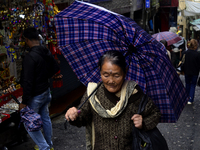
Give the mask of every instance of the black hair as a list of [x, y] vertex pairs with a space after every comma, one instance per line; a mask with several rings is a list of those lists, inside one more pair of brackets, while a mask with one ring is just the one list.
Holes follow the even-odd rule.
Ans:
[[108, 61], [109, 61], [113, 64], [118, 66], [122, 69], [125, 74], [126, 72], [126, 63], [125, 58], [121, 52], [113, 50], [108, 50], [110, 51], [107, 51], [101, 56], [99, 60], [98, 65], [100, 67], [100, 71], [101, 70], [103, 63], [104, 65], [105, 60]]
[[159, 41], [166, 47], [167, 47], [167, 42], [168, 41], [164, 40]]
[[39, 33], [37, 29], [33, 27], [28, 27], [30, 28], [26, 28], [23, 33], [23, 36], [28, 39], [32, 41], [32, 40], [36, 40], [39, 41]]

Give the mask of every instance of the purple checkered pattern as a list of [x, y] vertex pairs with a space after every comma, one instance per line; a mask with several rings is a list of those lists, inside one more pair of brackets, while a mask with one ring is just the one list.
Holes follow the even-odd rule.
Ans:
[[165, 32], [160, 32], [152, 35], [152, 37], [154, 37], [157, 41], [166, 40], [168, 45], [168, 46], [178, 42], [178, 41], [182, 40], [180, 36], [172, 32], [164, 31]]
[[20, 113], [21, 119], [19, 126], [21, 123], [22, 122], [23, 122], [25, 126], [26, 129], [31, 132], [40, 130], [42, 127], [42, 123], [41, 116], [37, 113], [33, 111], [35, 110], [30, 109], [27, 105], [25, 108], [21, 109]]
[[[163, 45], [156, 40], [150, 35], [148, 34], [132, 20], [121, 15], [112, 13], [75, 0], [73, 4], [55, 16], [55, 23], [59, 48], [75, 73], [82, 83], [86, 85], [90, 82], [99, 82], [101, 79], [97, 64], [100, 57], [105, 51], [112, 50], [118, 50], [125, 55], [128, 52], [130, 44], [131, 45], [137, 48], [137, 52], [131, 54], [131, 59], [129, 69], [127, 75], [127, 79], [136, 81], [144, 91], [146, 93], [151, 97], [160, 110], [162, 114], [160, 122], [176, 122], [178, 119], [187, 101], [187, 96], [183, 85], [166, 54], [166, 50]], [[127, 65], [129, 62], [129, 55], [126, 59]]]

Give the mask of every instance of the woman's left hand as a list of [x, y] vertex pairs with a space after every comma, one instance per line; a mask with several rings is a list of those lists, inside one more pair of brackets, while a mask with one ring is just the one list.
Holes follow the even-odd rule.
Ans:
[[131, 120], [133, 120], [133, 122], [136, 128], [142, 129], [142, 119], [143, 121], [142, 115], [136, 114], [132, 116]]

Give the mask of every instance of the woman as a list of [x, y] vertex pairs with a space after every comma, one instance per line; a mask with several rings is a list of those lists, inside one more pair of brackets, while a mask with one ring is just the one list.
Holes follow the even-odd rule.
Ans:
[[185, 53], [185, 61], [183, 66], [185, 77], [186, 88], [186, 92], [187, 92], [190, 98], [188, 102], [188, 104], [192, 104], [194, 101], [195, 89], [197, 82], [198, 77], [200, 69], [200, 54], [197, 52], [198, 44], [197, 40], [193, 39], [191, 39], [188, 43], [188, 50], [183, 53], [183, 56]]
[[[132, 142], [132, 128], [134, 123], [136, 128], [147, 130], [153, 129], [158, 123], [161, 115], [159, 111], [150, 98], [148, 98], [148, 102], [146, 106], [145, 111], [141, 115], [137, 114], [138, 107], [141, 99], [144, 93], [137, 83], [133, 81], [125, 81], [126, 73], [126, 65], [124, 56], [120, 52], [116, 51], [108, 51], [100, 58], [99, 63], [100, 71], [102, 82], [103, 82], [92, 97], [84, 104], [80, 111], [73, 107], [68, 110], [65, 115], [66, 119], [73, 125], [79, 126], [86, 126], [86, 143], [87, 149], [102, 150], [108, 149], [109, 150], [113, 149], [117, 150], [130, 150]], [[84, 95], [81, 103], [87, 98], [97, 85], [96, 83], [88, 83], [87, 91]]]

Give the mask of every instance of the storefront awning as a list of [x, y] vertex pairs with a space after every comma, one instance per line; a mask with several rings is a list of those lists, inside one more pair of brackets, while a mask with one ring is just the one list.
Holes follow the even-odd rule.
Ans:
[[184, 14], [183, 12], [184, 16], [196, 16], [198, 14], [196, 13], [190, 12], [186, 10], [184, 10]]
[[192, 25], [200, 25], [200, 19], [197, 19], [190, 22]]
[[193, 26], [193, 29], [196, 31], [200, 31], [200, 25], [195, 25], [197, 26]]
[[187, 11], [194, 14], [200, 14], [200, 3], [190, 1], [187, 0], [185, 1], [186, 5], [186, 11]]

